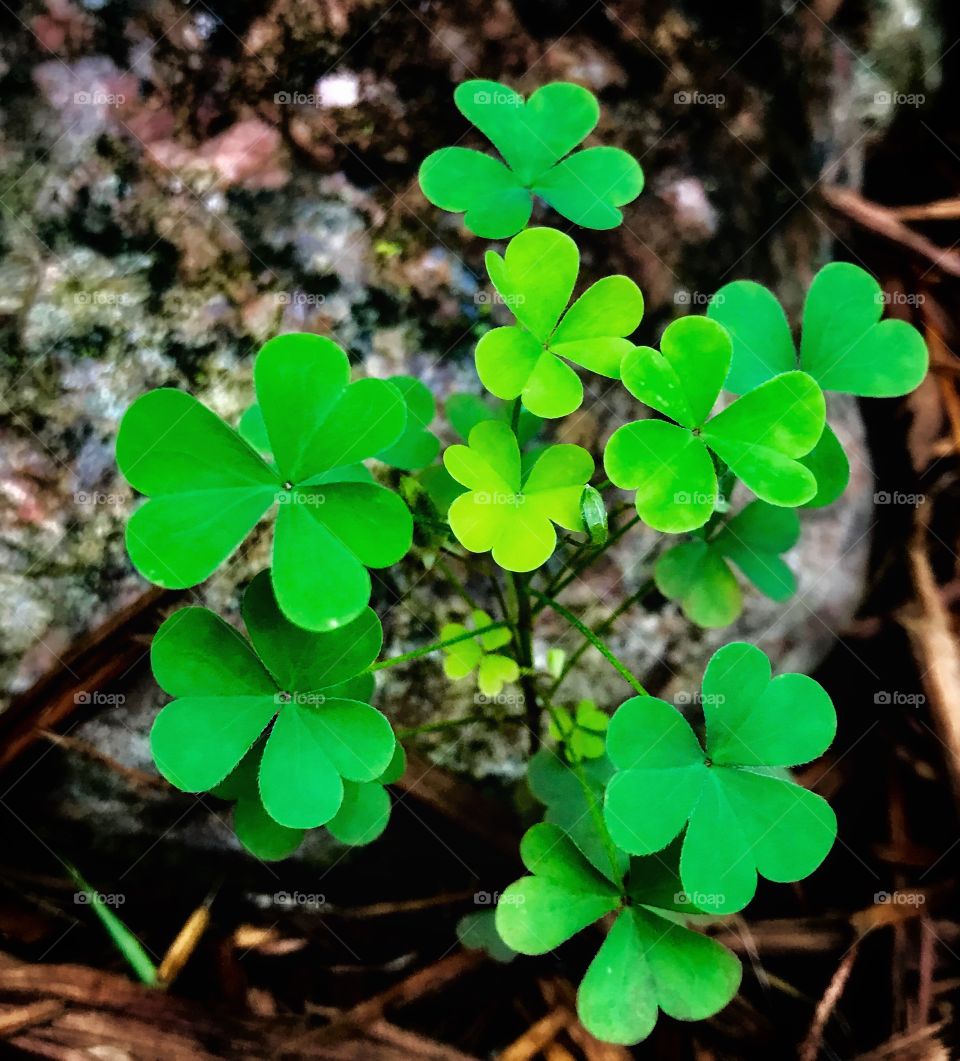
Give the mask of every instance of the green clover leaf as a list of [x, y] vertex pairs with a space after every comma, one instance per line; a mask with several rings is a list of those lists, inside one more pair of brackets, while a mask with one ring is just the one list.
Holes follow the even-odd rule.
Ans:
[[[834, 262], [823, 267], [812, 280], [804, 306], [798, 367], [813, 377], [825, 391], [836, 391], [862, 397], [896, 397], [910, 392], [924, 379], [928, 365], [928, 352], [922, 334], [908, 322], [894, 319], [881, 320], [885, 298], [878, 282], [868, 273], [854, 264]], [[798, 354], [784, 310], [772, 292], [754, 281], [736, 281], [721, 288], [709, 305], [708, 316], [727, 327], [733, 341], [732, 363], [726, 387], [735, 393], [747, 391], [778, 374], [798, 366]], [[817, 508], [831, 503], [843, 493], [849, 479], [849, 464], [835, 433], [827, 426], [818, 445], [803, 462], [815, 474], [820, 489], [806, 505]]]
[[[850, 263], [834, 262], [823, 267], [815, 276], [808, 291], [803, 312], [799, 367], [813, 377], [825, 391], [836, 391], [862, 397], [899, 397], [914, 389], [926, 375], [929, 354], [922, 336], [909, 322], [893, 319], [881, 320], [885, 301], [880, 285], [868, 272]], [[799, 364], [788, 320], [778, 300], [768, 289], [753, 281], [736, 281], [721, 288], [709, 305], [708, 316], [725, 326], [733, 339], [733, 354], [727, 389], [740, 394]]]
[[[291, 829], [276, 822], [267, 812], [262, 802], [258, 779], [265, 741], [261, 737], [226, 779], [212, 790], [212, 794], [234, 802], [233, 823], [238, 840], [252, 854], [264, 861], [280, 860], [289, 856], [299, 847], [306, 833], [305, 829]], [[382, 834], [388, 824], [391, 806], [389, 797], [384, 786], [399, 779], [405, 768], [405, 755], [401, 744], [397, 743], [391, 764], [375, 781], [363, 782], [343, 780], [344, 797], [339, 810], [326, 825], [328, 832], [344, 845], [361, 846], [370, 843]]]
[[375, 455], [379, 460], [405, 471], [413, 471], [426, 467], [437, 457], [440, 446], [439, 439], [428, 429], [436, 413], [435, 401], [429, 388], [417, 378], [398, 374], [386, 380], [399, 390], [404, 400], [406, 411], [406, 426], [401, 436], [388, 447]]
[[[678, 923], [670, 907], [657, 907], [656, 888], [646, 894], [630, 883], [626, 894], [597, 872], [559, 828], [546, 822], [529, 829], [521, 843], [521, 857], [530, 874], [506, 887], [496, 909], [496, 927], [505, 944], [524, 954], [545, 954], [591, 924], [616, 911], [616, 919], [584, 977], [578, 992], [577, 1009], [585, 1028], [605, 1041], [630, 1045], [647, 1038], [656, 1023], [658, 1009], [682, 1021], [704, 1019], [722, 1009], [738, 991], [741, 973], [739, 960], [719, 943]], [[643, 883], [651, 884], [655, 873], [647, 869]]]
[[574, 714], [562, 707], [557, 707], [551, 717], [548, 729], [551, 738], [562, 744], [565, 756], [572, 762], [579, 762], [585, 759], [596, 759], [603, 755], [605, 750], [604, 734], [609, 724], [609, 718], [591, 699], [583, 699], [577, 704]]
[[785, 601], [796, 592], [796, 578], [780, 554], [792, 548], [800, 537], [800, 523], [795, 511], [768, 505], [761, 501], [754, 501], [726, 523], [709, 539], [698, 538], [673, 547], [662, 553], [655, 564], [654, 577], [657, 587], [666, 598], [679, 602], [684, 613], [690, 620], [706, 628], [722, 627], [734, 621], [743, 609], [742, 593], [728, 561], [733, 562], [763, 594], [776, 601]]
[[555, 524], [572, 531], [584, 531], [579, 502], [583, 488], [595, 469], [590, 453], [576, 445], [562, 444], [546, 447], [526, 474], [522, 474], [520, 451], [515, 437], [507, 425], [498, 421], [485, 421], [472, 428], [467, 446], [453, 445], [444, 452], [444, 464], [454, 479], [469, 489], [452, 503], [447, 517], [458, 541], [470, 552], [492, 551], [493, 561], [506, 570], [521, 572], [537, 569], [552, 555], [556, 545]]
[[643, 521], [655, 529], [670, 533], [694, 530], [707, 522], [718, 502], [718, 482], [712, 452], [758, 497], [776, 506], [795, 507], [812, 498], [818, 488], [813, 474], [796, 459], [809, 453], [823, 433], [825, 409], [823, 394], [813, 378], [794, 370], [774, 377], [710, 417], [728, 372], [732, 341], [722, 326], [706, 318], [693, 316], [673, 321], [664, 332], [659, 352], [649, 347], [637, 347], [624, 358], [622, 376], [625, 386], [638, 399], [676, 422], [650, 419], [625, 424], [612, 435], [605, 448], [604, 463], [608, 477], [618, 487], [636, 490], [636, 508]]
[[150, 581], [169, 588], [187, 588], [204, 580], [233, 553], [275, 502], [279, 507], [274, 535], [272, 578], [280, 606], [288, 619], [310, 630], [332, 629], [360, 615], [371, 597], [370, 569], [398, 562], [412, 544], [412, 517], [398, 495], [371, 482], [359, 482], [348, 468], [396, 443], [405, 427], [404, 400], [394, 385], [369, 378], [351, 383], [347, 356], [334, 342], [314, 335], [289, 334], [268, 341], [255, 362], [255, 381], [261, 413], [277, 467], [270, 467], [248, 443], [196, 399], [181, 391], [160, 388], [139, 398], [124, 415], [117, 441], [117, 462], [130, 484], [149, 498], [134, 514], [127, 525], [126, 546], [136, 569]]
[[[504, 685], [515, 682], [519, 676], [519, 667], [514, 659], [494, 651], [510, 643], [512, 635], [508, 628], [500, 628], [444, 648], [444, 673], [452, 680], [461, 680], [477, 670], [477, 682], [480, 692], [489, 697], [500, 695]], [[468, 633], [468, 628], [458, 623], [448, 623], [440, 630], [440, 640], [445, 641]], [[471, 612], [471, 628], [477, 630], [494, 622], [486, 612], [478, 609]]]
[[703, 703], [706, 722], [706, 752], [681, 714], [664, 700], [638, 696], [622, 704], [610, 722], [606, 750], [618, 771], [606, 787], [605, 820], [615, 844], [632, 854], [646, 855], [662, 850], [685, 829], [679, 870], [687, 893], [718, 893], [714, 913], [729, 913], [742, 909], [754, 897], [758, 874], [779, 883], [798, 880], [814, 871], [829, 851], [836, 834], [836, 818], [825, 800], [782, 776], [775, 768], [796, 766], [818, 757], [829, 745], [836, 731], [836, 716], [828, 695], [811, 677], [788, 673], [772, 679], [769, 661], [762, 651], [746, 643], [732, 643], [718, 650], [707, 665], [703, 680]]
[[471, 912], [465, 915], [457, 922], [456, 929], [458, 938], [462, 946], [467, 949], [484, 951], [493, 960], [502, 963], [508, 963], [516, 957], [516, 952], [503, 941], [496, 929], [494, 908]]
[[619, 883], [627, 870], [630, 858], [624, 853], [615, 849], [613, 861], [604, 835], [605, 825], [596, 816], [603, 804], [605, 788], [615, 769], [606, 754], [571, 765], [548, 748], [542, 748], [530, 758], [527, 770], [527, 781], [532, 793], [546, 808], [545, 820], [561, 828], [596, 869], [609, 879]]
[[643, 172], [629, 153], [613, 147], [594, 147], [570, 154], [595, 127], [600, 116], [597, 100], [585, 87], [559, 81], [539, 88], [527, 100], [507, 86], [492, 81], [474, 80], [458, 85], [453, 97], [460, 112], [492, 142], [505, 162], [471, 149], [451, 147], [435, 151], [423, 161], [418, 175], [425, 198], [442, 209], [465, 214], [464, 223], [473, 234], [490, 239], [508, 238], [523, 229], [530, 218], [534, 194], [541, 198], [567, 219], [586, 228], [609, 229], [618, 226], [623, 216], [618, 207], [634, 200], [643, 189]]
[[635, 348], [625, 337], [635, 331], [643, 315], [643, 296], [634, 282], [623, 275], [609, 276], [592, 285], [567, 309], [579, 271], [579, 251], [570, 236], [549, 227], [524, 230], [510, 241], [503, 257], [490, 250], [486, 256], [487, 271], [498, 292], [517, 320], [519, 325], [496, 328], [483, 335], [476, 348], [476, 368], [482, 383], [493, 395], [506, 400], [521, 397], [524, 407], [539, 417], [554, 418], [567, 415], [579, 407], [583, 399], [583, 385], [567, 360], [609, 378], [618, 378], [624, 355]]
[[364, 673], [380, 651], [383, 633], [376, 615], [369, 607], [348, 624], [331, 631], [313, 633], [290, 623], [279, 610], [268, 574], [263, 571], [248, 587], [241, 607], [250, 642], [208, 609], [190, 607], [176, 612], [159, 628], [150, 653], [156, 682], [175, 699], [160, 712], [151, 730], [151, 747], [158, 769], [175, 787], [197, 793], [221, 783], [271, 724], [259, 768], [259, 788], [265, 810], [275, 822], [296, 830], [328, 823], [342, 807], [345, 781], [368, 782], [376, 779], [390, 766], [396, 743], [388, 719], [358, 697], [372, 693], [372, 675]]

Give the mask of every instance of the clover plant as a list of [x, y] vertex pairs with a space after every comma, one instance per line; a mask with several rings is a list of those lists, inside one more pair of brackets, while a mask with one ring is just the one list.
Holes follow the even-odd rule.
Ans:
[[[826, 423], [825, 391], [884, 398], [909, 393], [927, 371], [927, 348], [908, 323], [883, 319], [880, 285], [857, 266], [834, 262], [818, 272], [807, 294], [798, 351], [786, 315], [770, 291], [747, 279], [720, 288], [705, 315], [685, 316], [639, 337], [645, 302], [633, 279], [618, 275], [583, 283], [576, 240], [562, 228], [528, 225], [537, 198], [559, 215], [559, 227], [614, 228], [644, 182], [637, 161], [615, 146], [581, 144], [599, 122], [597, 99], [579, 85], [552, 83], [524, 97], [495, 82], [470, 81], [454, 93], [458, 109], [494, 144], [502, 159], [468, 148], [444, 147], [424, 160], [419, 180], [429, 202], [460, 214], [473, 235], [504, 241], [486, 251], [493, 320], [474, 350], [480, 384], [489, 392], [447, 395], [438, 427], [436, 400], [421, 380], [406, 376], [352, 380], [348, 355], [329, 338], [293, 333], [270, 339], [254, 359], [252, 403], [234, 427], [180, 389], [153, 390], [132, 403], [118, 431], [117, 464], [144, 501], [129, 520], [125, 539], [133, 565], [146, 579], [172, 589], [198, 586], [223, 565], [270, 515], [273, 559], [244, 589], [238, 626], [197, 605], [175, 610], [154, 636], [151, 658], [158, 685], [172, 698], [154, 721], [150, 745], [159, 771], [178, 789], [230, 802], [238, 843], [263, 861], [288, 858], [315, 827], [343, 845], [369, 844], [389, 826], [391, 785], [404, 774], [404, 741], [467, 724], [511, 727], [512, 745], [527, 753], [527, 783], [540, 809], [519, 845], [527, 875], [496, 892], [483, 890], [457, 927], [460, 940], [501, 960], [556, 951], [575, 933], [587, 933], [595, 951], [577, 994], [580, 1019], [598, 1038], [629, 1045], [649, 1035], [660, 1011], [681, 1021], [706, 1019], [728, 1003], [740, 985], [740, 962], [709, 934], [716, 921], [744, 910], [763, 881], [795, 883], [816, 870], [835, 841], [836, 819], [826, 800], [799, 784], [790, 770], [821, 756], [835, 735], [835, 710], [824, 688], [804, 674], [779, 674], [759, 648], [735, 640], [716, 651], [684, 709], [650, 695], [630, 666], [604, 639], [632, 602], [679, 609], [695, 624], [719, 628], [736, 620], [750, 586], [777, 602], [789, 599], [805, 575], [790, 568], [804, 508], [830, 503], [843, 492], [850, 471], [841, 444]], [[443, 696], [431, 697], [441, 718], [398, 731], [390, 698], [377, 699], [377, 672], [434, 658], [450, 683], [475, 678], [483, 695], [472, 712], [444, 711]], [[402, 562], [414, 578], [449, 582], [453, 599], [419, 620], [437, 631], [435, 640], [380, 658], [391, 597], [376, 588], [369, 572]], [[627, 423], [605, 423], [602, 479], [593, 458], [557, 420], [577, 410], [594, 376], [634, 404]], [[606, 578], [607, 618], [594, 628], [558, 597], [614, 546], [644, 572], [628, 590]], [[590, 646], [625, 686], [614, 700], [565, 700], [562, 686]], [[654, 549], [632, 561], [630, 531], [641, 521], [659, 533]], [[539, 618], [548, 609], [577, 643], [545, 642]]]

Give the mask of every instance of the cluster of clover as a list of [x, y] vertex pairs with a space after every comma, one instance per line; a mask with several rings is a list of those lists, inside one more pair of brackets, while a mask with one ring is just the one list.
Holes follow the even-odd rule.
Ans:
[[[818, 273], [807, 293], [799, 355], [784, 312], [770, 291], [750, 281], [728, 284], [706, 313], [670, 323], [657, 349], [630, 342], [644, 312], [641, 292], [625, 275], [601, 278], [572, 301], [580, 258], [573, 239], [553, 227], [526, 228], [536, 196], [573, 224], [612, 229], [643, 186], [641, 168], [626, 151], [600, 146], [575, 151], [599, 120], [597, 100], [576, 84], [550, 84], [525, 100], [504, 85], [472, 80], [456, 90], [456, 106], [488, 137], [503, 158], [456, 146], [436, 151], [421, 166], [421, 185], [431, 203], [462, 214], [474, 235], [510, 242], [485, 257], [490, 281], [516, 323], [485, 332], [476, 347], [476, 371], [498, 404], [463, 394], [446, 402], [447, 419], [464, 440], [438, 456], [433, 397], [413, 378], [351, 380], [348, 357], [334, 342], [314, 335], [282, 335], [265, 344], [254, 364], [256, 399], [236, 430], [184, 391], [157, 389], [135, 401], [120, 426], [116, 459], [132, 486], [149, 497], [127, 524], [127, 547], [136, 569], [159, 586], [186, 588], [202, 583], [274, 509], [272, 565], [247, 587], [241, 610], [248, 638], [206, 608], [179, 609], [160, 627], [152, 646], [154, 675], [173, 700], [157, 716], [150, 739], [158, 769], [178, 788], [232, 799], [237, 837], [258, 858], [282, 858], [295, 851], [307, 829], [323, 826], [342, 843], [365, 844], [383, 832], [391, 809], [386, 786], [404, 773], [403, 751], [387, 718], [372, 705], [375, 671], [442, 650], [452, 680], [476, 672], [482, 692], [494, 698], [506, 682], [522, 682], [528, 723], [539, 731], [539, 709], [549, 712], [549, 742], [529, 760], [529, 782], [547, 814], [521, 841], [527, 875], [507, 888], [496, 909], [464, 918], [460, 937], [504, 956], [545, 953], [599, 920], [608, 929], [578, 991], [579, 1016], [597, 1037], [629, 1044], [648, 1036], [660, 1010], [678, 1019], [703, 1019], [726, 1005], [740, 985], [740, 962], [696, 922], [742, 910], [755, 894], [758, 876], [786, 883], [811, 874], [832, 847], [837, 822], [827, 802], [794, 782], [788, 769], [820, 756], [835, 735], [835, 710], [821, 686], [802, 674], [773, 675], [765, 654], [749, 644], [730, 643], [711, 658], [701, 684], [704, 726], [696, 732], [675, 707], [651, 696], [597, 634], [553, 598], [636, 521], [683, 539], [662, 551], [653, 572], [658, 588], [701, 625], [725, 625], [741, 610], [741, 591], [731, 563], [769, 597], [786, 599], [796, 586], [782, 555], [798, 539], [797, 507], [826, 505], [841, 493], [850, 474], [841, 446], [825, 421], [824, 389], [871, 397], [904, 394], [927, 370], [924, 341], [908, 323], [885, 320], [879, 285], [855, 265], [831, 264]], [[391, 566], [409, 552], [415, 537], [422, 554], [452, 575], [442, 556], [487, 553], [510, 577], [503, 614], [495, 620], [469, 602], [468, 623], [445, 626], [437, 643], [379, 662], [383, 630], [370, 604], [370, 569]], [[547, 606], [568, 620], [638, 693], [609, 716], [588, 700], [571, 710], [555, 704], [557, 690], [578, 657], [551, 653], [546, 674], [535, 670], [531, 649], [533, 620]], [[594, 460], [581, 446], [538, 442], [543, 422], [577, 410], [584, 388], [572, 364], [621, 383], [654, 413], [614, 430], [604, 450], [605, 483], [593, 488]], [[557, 551], [557, 527], [582, 537], [537, 587], [532, 580]], [[635, 492], [636, 516], [606, 507], [601, 491], [615, 487]], [[374, 480], [370, 459], [404, 471], [397, 492]], [[736, 483], [755, 498], [735, 514], [729, 502]], [[736, 398], [713, 412], [723, 389]]]

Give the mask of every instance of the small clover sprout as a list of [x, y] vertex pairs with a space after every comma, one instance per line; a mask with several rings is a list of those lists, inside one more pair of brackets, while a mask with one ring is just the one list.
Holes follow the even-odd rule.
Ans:
[[472, 428], [468, 446], [453, 445], [444, 452], [444, 463], [453, 478], [469, 490], [451, 504], [448, 515], [450, 526], [459, 541], [470, 553], [492, 551], [494, 561], [507, 571], [524, 572], [539, 568], [552, 554], [556, 545], [555, 524], [573, 531], [584, 531], [579, 503], [585, 485], [595, 469], [588, 451], [570, 443], [546, 447], [526, 474], [522, 474], [520, 450], [515, 436], [505, 422], [485, 421]]
[[644, 300], [635, 282], [622, 275], [608, 276], [592, 285], [567, 309], [579, 272], [579, 252], [572, 238], [550, 227], [525, 230], [510, 241], [503, 257], [490, 250], [486, 256], [487, 270], [496, 289], [517, 320], [518, 325], [496, 328], [483, 335], [476, 348], [476, 369], [483, 385], [502, 400], [521, 397], [524, 407], [539, 417], [553, 418], [567, 415], [579, 407], [583, 399], [583, 385], [567, 360], [609, 378], [619, 378], [622, 358], [634, 345], [625, 338], [636, 330], [643, 316]]
[[693, 622], [706, 628], [722, 627], [734, 621], [741, 612], [743, 604], [741, 589], [730, 566], [731, 561], [765, 595], [776, 601], [785, 601], [796, 592], [796, 578], [780, 554], [796, 546], [800, 533], [800, 522], [794, 510], [775, 507], [755, 500], [708, 538], [699, 537], [672, 547], [661, 554], [654, 567], [654, 577], [658, 590], [669, 599], [679, 601], [684, 614]]
[[596, 759], [603, 755], [605, 750], [604, 734], [609, 724], [609, 718], [590, 698], [579, 701], [573, 714], [563, 707], [557, 707], [551, 717], [548, 730], [550, 738], [562, 744], [565, 757], [572, 762], [579, 762], [586, 759]]
[[812, 498], [818, 486], [812, 473], [797, 461], [815, 446], [824, 428], [825, 404], [821, 389], [809, 375], [795, 370], [780, 374], [711, 416], [730, 366], [731, 340], [724, 328], [707, 318], [692, 316], [675, 321], [664, 330], [660, 351], [640, 346], [626, 356], [622, 368], [623, 383], [636, 398], [677, 422], [645, 419], [621, 426], [609, 440], [603, 459], [608, 476], [615, 485], [636, 491], [636, 509], [643, 520], [654, 529], [672, 533], [693, 530], [707, 522], [719, 502], [717, 472], [711, 452], [756, 495], [771, 504], [793, 508]]
[[371, 608], [335, 631], [315, 633], [295, 626], [284, 617], [277, 606], [268, 575], [264, 571], [249, 585], [243, 600], [243, 616], [252, 644], [210, 610], [192, 607], [176, 611], [159, 629], [150, 652], [157, 683], [175, 699], [159, 713], [151, 733], [151, 749], [160, 772], [176, 787], [191, 792], [205, 791], [225, 780], [272, 722], [259, 767], [259, 790], [264, 809], [275, 822], [296, 830], [329, 823], [345, 801], [345, 781], [368, 782], [378, 779], [392, 762], [396, 742], [388, 719], [367, 703], [374, 684], [367, 668], [377, 658], [382, 642], [381, 624]]
[[347, 355], [329, 339], [293, 333], [273, 339], [262, 348], [255, 365], [255, 380], [261, 414], [276, 466], [272, 467], [239, 435], [191, 395], [167, 388], [149, 392], [133, 404], [122, 421], [117, 442], [117, 463], [132, 486], [150, 498], [128, 521], [126, 545], [135, 567], [150, 581], [169, 588], [187, 588], [204, 580], [237, 548], [272, 505], [278, 504], [271, 574], [279, 605], [290, 620], [310, 630], [331, 629], [350, 621], [363, 611], [372, 593], [368, 567], [384, 567], [396, 562], [410, 549], [413, 519], [400, 498], [390, 490], [359, 478], [350, 467], [397, 442], [406, 426], [404, 399], [395, 386], [372, 378], [351, 383]]
[[[510, 643], [512, 635], [508, 628], [499, 628], [474, 638], [445, 647], [444, 672], [450, 680], [461, 680], [477, 670], [477, 684], [481, 693], [490, 697], [498, 696], [502, 691], [504, 685], [515, 682], [519, 676], [519, 668], [515, 660], [507, 656], [499, 654], [495, 650]], [[460, 623], [448, 623], [440, 630], [440, 641], [446, 641], [467, 633], [467, 628]], [[471, 613], [472, 629], [478, 630], [494, 622], [486, 612], [478, 609]]]
[[[632, 1045], [646, 1038], [654, 1028], [659, 1010], [679, 1020], [701, 1020], [721, 1010], [735, 995], [742, 975], [738, 959], [720, 943], [686, 927], [677, 918], [678, 880], [664, 860], [641, 860], [637, 879], [620, 888], [594, 869], [559, 827], [544, 822], [528, 830], [521, 843], [521, 857], [530, 874], [506, 887], [496, 909], [496, 928], [507, 945], [523, 954], [545, 954], [603, 917], [616, 917], [580, 986], [576, 1003], [581, 1021], [590, 1032], [605, 1041]], [[701, 912], [688, 906], [684, 913]]]
[[828, 854], [836, 834], [836, 818], [826, 800], [794, 783], [780, 768], [800, 765], [821, 755], [833, 739], [837, 723], [832, 703], [820, 685], [804, 674], [785, 674], [771, 680], [770, 662], [762, 651], [746, 643], [732, 643], [715, 652], [706, 669], [702, 685], [706, 733], [705, 749], [681, 714], [669, 704], [653, 697], [635, 697], [625, 702], [614, 715], [608, 731], [607, 751], [617, 770], [606, 789], [605, 820], [614, 843], [631, 854], [648, 855], [665, 849], [685, 827], [680, 867], [683, 886], [689, 894], [715, 893], [714, 913], [733, 913], [745, 907], [755, 894], [758, 874], [778, 882], [796, 881], [812, 873]]
[[[804, 308], [798, 367], [812, 376], [825, 391], [835, 391], [862, 397], [894, 397], [909, 393], [926, 376], [929, 355], [922, 335], [909, 322], [893, 319], [881, 320], [885, 299], [879, 284], [872, 276], [854, 264], [836, 262], [824, 266], [815, 276], [808, 291]], [[798, 356], [787, 318], [778, 300], [768, 289], [752, 281], [735, 281], [721, 288], [709, 305], [708, 316], [725, 326], [733, 339], [732, 363], [726, 386], [735, 393], [743, 393], [798, 365]], [[819, 492], [806, 504], [817, 507], [832, 503], [845, 489], [850, 471], [841, 445], [829, 425], [816, 449], [804, 460], [817, 477]]]
[[466, 227], [476, 235], [493, 239], [508, 238], [524, 228], [530, 217], [535, 194], [569, 220], [586, 228], [611, 229], [623, 221], [619, 207], [634, 200], [643, 189], [643, 173], [637, 161], [619, 148], [596, 146], [570, 154], [592, 131], [600, 118], [597, 100], [586, 88], [562, 81], [539, 88], [527, 100], [507, 86], [492, 81], [472, 80], [458, 86], [453, 96], [457, 107], [497, 148], [505, 162], [471, 149], [450, 146], [434, 152], [424, 160], [418, 177], [426, 199], [440, 208], [464, 214]]

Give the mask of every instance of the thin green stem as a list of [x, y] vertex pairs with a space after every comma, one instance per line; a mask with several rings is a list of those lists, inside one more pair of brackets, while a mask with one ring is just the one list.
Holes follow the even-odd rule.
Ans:
[[562, 617], [588, 640], [639, 695], [649, 695], [643, 686], [595, 632], [565, 607], [546, 595], [532, 589], [532, 594], [540, 600], [545, 606], [550, 608]]
[[[642, 600], [655, 586], [653, 579], [649, 577], [637, 591], [626, 598], [594, 631], [598, 637], [603, 637], [614, 625], [617, 619], [636, 603]], [[559, 674], [547, 692], [548, 697], [553, 698], [573, 668], [593, 642], [585, 639], [581, 645], [566, 660]]]
[[[589, 551], [586, 559], [572, 568], [566, 576], [552, 581], [546, 589], [547, 594], [554, 596], [558, 594], [575, 580], [605, 552], [610, 548], [634, 526], [640, 521], [639, 515], [635, 515], [615, 531], [603, 545]], [[535, 611], [536, 615], [542, 608], [538, 607]], [[572, 560], [577, 561], [577, 555]]]
[[472, 715], [466, 717], [435, 722], [396, 731], [396, 738], [402, 741], [423, 734], [446, 730], [471, 724], [497, 725], [506, 724], [519, 724], [524, 721], [519, 717], [498, 717], [487, 715]]
[[444, 575], [454, 588], [458, 594], [471, 610], [479, 610], [479, 606], [461, 581], [442, 557], [437, 556], [435, 565]]
[[406, 653], [377, 662], [370, 667], [371, 672], [395, 666], [418, 659], [437, 651], [451, 646], [455, 644], [475, 638], [497, 629], [509, 626], [507, 621], [497, 621], [471, 631], [412, 650]]
[[532, 751], [540, 744], [540, 713], [536, 685], [533, 675], [532, 630], [532, 613], [528, 583], [525, 575], [514, 572], [511, 575], [517, 606], [515, 632], [515, 640], [517, 652], [517, 661], [521, 668], [520, 682], [524, 697], [526, 721], [531, 733], [531, 741]]

